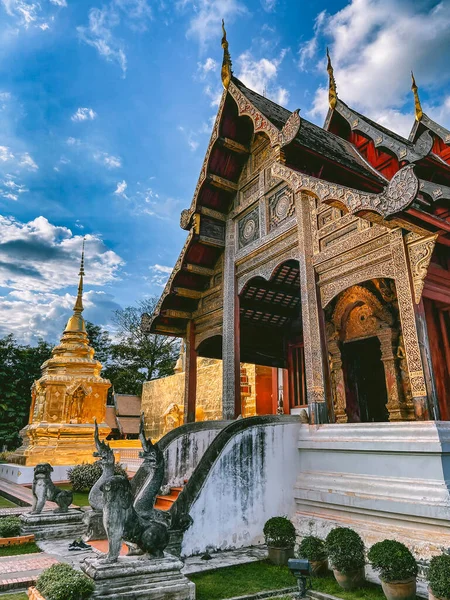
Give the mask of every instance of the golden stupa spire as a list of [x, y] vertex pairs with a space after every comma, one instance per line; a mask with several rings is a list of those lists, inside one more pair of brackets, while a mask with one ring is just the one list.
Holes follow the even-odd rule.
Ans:
[[83, 302], [83, 279], [85, 274], [84, 267], [85, 237], [83, 240], [82, 251], [79, 275], [79, 279], [77, 297], [74, 305], [73, 312], [73, 316], [69, 320], [66, 327], [66, 331], [74, 331], [85, 332], [86, 330], [84, 320], [82, 316], [82, 313], [84, 309]]
[[332, 65], [328, 47], [327, 48], [327, 70], [329, 77], [329, 105], [332, 110], [335, 107], [337, 102], [337, 89], [335, 80], [334, 75], [334, 71]]
[[415, 80], [413, 72], [411, 71], [412, 84], [411, 89], [413, 91], [415, 104], [415, 117], [417, 121], [421, 121], [421, 120], [423, 116], [423, 112], [418, 92], [418, 88]]
[[228, 48], [229, 45], [227, 40], [225, 27], [223, 18], [222, 20], [222, 29], [223, 35], [221, 44], [224, 52], [223, 57], [223, 61], [221, 71], [221, 76], [223, 85], [225, 89], [228, 89], [232, 76], [232, 63], [230, 55]]

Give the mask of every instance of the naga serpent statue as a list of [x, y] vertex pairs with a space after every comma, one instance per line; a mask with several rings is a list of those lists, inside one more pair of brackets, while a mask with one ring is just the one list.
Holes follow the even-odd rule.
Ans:
[[147, 553], [150, 557], [159, 558], [164, 556], [164, 550], [169, 542], [169, 516], [167, 512], [158, 510], [153, 507], [164, 477], [164, 455], [158, 446], [145, 437], [144, 424], [144, 416], [141, 414], [140, 431], [139, 436], [143, 450], [139, 455], [143, 458], [143, 462], [130, 484], [126, 476], [110, 476], [101, 483], [99, 488], [103, 495], [103, 524], [108, 537], [109, 547], [108, 554], [100, 560], [107, 562], [117, 562], [123, 540], [129, 548], [128, 556]]
[[99, 457], [99, 462], [102, 469], [102, 473], [100, 477], [93, 486], [90, 491], [88, 499], [90, 505], [94, 511], [99, 511], [103, 510], [104, 504], [103, 492], [102, 494], [101, 487], [104, 482], [114, 475], [115, 459], [113, 451], [107, 443], [100, 440], [97, 421], [94, 418], [95, 430], [94, 437], [97, 451], [93, 453], [93, 457]]

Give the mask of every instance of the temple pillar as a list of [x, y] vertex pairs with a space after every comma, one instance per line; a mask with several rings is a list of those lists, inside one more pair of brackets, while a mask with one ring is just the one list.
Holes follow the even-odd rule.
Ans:
[[429, 413], [424, 371], [416, 324], [412, 286], [409, 274], [409, 262], [407, 258], [405, 245], [401, 229], [396, 229], [390, 233], [390, 242], [399, 310], [404, 342], [405, 351], [415, 415], [416, 420], [427, 420]]
[[185, 343], [185, 378], [184, 423], [190, 423], [195, 422], [197, 385], [197, 352], [195, 348], [195, 324], [192, 320], [188, 322]]
[[407, 403], [407, 399], [403, 400], [403, 393], [397, 365], [397, 356], [394, 350], [394, 346], [396, 335], [394, 331], [388, 327], [380, 331], [377, 336], [380, 342], [381, 352], [381, 359], [384, 366], [386, 386], [388, 400], [386, 406], [389, 413], [389, 420], [393, 421], [414, 420], [414, 409], [412, 405]]
[[235, 222], [230, 218], [226, 225], [226, 242], [224, 260], [223, 289], [223, 344], [222, 348], [223, 374], [222, 413], [225, 420], [237, 418], [241, 413], [240, 374], [240, 337], [239, 304], [235, 268]]
[[345, 423], [348, 421], [348, 417], [346, 413], [346, 399], [344, 374], [342, 368], [342, 358], [338, 340], [335, 336], [334, 338], [328, 340], [328, 349], [330, 357], [330, 371], [332, 392], [334, 397], [334, 414], [336, 423]]
[[306, 389], [311, 423], [328, 423], [328, 413], [325, 395], [324, 362], [325, 351], [323, 347], [320, 326], [318, 291], [316, 283], [316, 276], [312, 260], [313, 256], [311, 249], [313, 245], [310, 214], [310, 197], [300, 191], [296, 196], [296, 211], [298, 227], [300, 283], [305, 362]]

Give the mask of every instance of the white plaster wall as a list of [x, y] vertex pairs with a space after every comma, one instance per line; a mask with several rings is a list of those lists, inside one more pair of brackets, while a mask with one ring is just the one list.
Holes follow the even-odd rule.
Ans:
[[174, 439], [164, 451], [167, 486], [182, 486], [185, 480], [188, 480], [207, 449], [216, 436], [220, 433], [221, 429], [216, 428], [214, 429], [204, 429], [187, 433]]
[[412, 549], [418, 559], [427, 560], [430, 556], [450, 547], [450, 422], [404, 422], [400, 423], [344, 424], [312, 426], [302, 425], [298, 429], [299, 469], [295, 492], [297, 508], [295, 522], [300, 535], [315, 534], [324, 537], [332, 527], [339, 525], [352, 527], [360, 533], [368, 546], [383, 539], [394, 538], [404, 542]]
[[[0, 464], [0, 479], [17, 484], [28, 484], [33, 482], [34, 474], [34, 467], [30, 467], [13, 464]], [[74, 466], [72, 464], [67, 466], [53, 466], [52, 480], [55, 482], [68, 480], [67, 471]]]
[[204, 552], [206, 548], [221, 549], [236, 548], [264, 543], [263, 526], [267, 519], [273, 516], [286, 515], [291, 517], [295, 510], [294, 487], [299, 468], [299, 454], [297, 446], [299, 425], [295, 423], [259, 425], [246, 429], [229, 440], [210, 471], [202, 489], [191, 507], [190, 514], [193, 519], [193, 525], [185, 532], [182, 547], [182, 556], [188, 556]]

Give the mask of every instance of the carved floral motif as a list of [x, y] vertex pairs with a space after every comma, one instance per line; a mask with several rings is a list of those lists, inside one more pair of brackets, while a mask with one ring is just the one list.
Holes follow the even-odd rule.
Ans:
[[421, 298], [425, 279], [438, 234], [425, 237], [420, 236], [414, 233], [411, 233], [406, 236], [408, 254], [413, 282], [415, 302], [418, 304]]

